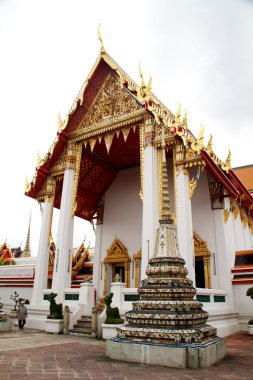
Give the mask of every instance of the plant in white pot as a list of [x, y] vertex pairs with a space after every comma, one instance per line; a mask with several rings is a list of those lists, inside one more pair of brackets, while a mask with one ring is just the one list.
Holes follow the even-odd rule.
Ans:
[[104, 324], [102, 324], [102, 328], [103, 330], [102, 335], [104, 339], [108, 339], [117, 335], [117, 328], [121, 326], [125, 322], [123, 321], [125, 320], [121, 319], [118, 307], [112, 307], [110, 306], [112, 302], [113, 294], [114, 293], [110, 293], [110, 295], [109, 295], [104, 298], [106, 306], [106, 318]]
[[48, 301], [50, 302], [50, 313], [47, 317], [46, 322], [46, 332], [51, 333], [58, 334], [63, 332], [63, 327], [64, 323], [63, 316], [62, 308], [62, 304], [57, 304], [55, 300], [57, 294], [52, 292], [53, 293], [50, 293], [48, 297]]
[[[252, 319], [248, 321], [248, 330], [250, 335], [253, 335], [253, 319]], [[246, 295], [249, 296], [253, 301], [253, 287], [251, 287], [247, 290]]]

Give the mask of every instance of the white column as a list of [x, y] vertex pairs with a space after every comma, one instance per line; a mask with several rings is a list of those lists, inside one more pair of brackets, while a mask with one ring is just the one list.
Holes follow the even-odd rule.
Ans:
[[64, 177], [61, 201], [59, 220], [57, 236], [56, 252], [55, 256], [53, 277], [52, 286], [52, 292], [57, 293], [57, 302], [64, 302], [64, 289], [71, 287], [72, 259], [73, 238], [74, 218], [72, 215], [72, 199], [73, 193], [74, 173], [74, 169], [70, 165], [65, 169]]
[[79, 305], [84, 305], [84, 315], [92, 316], [92, 309], [94, 306], [94, 287], [92, 283], [81, 283], [80, 286], [79, 301]]
[[186, 262], [186, 266], [188, 270], [189, 274], [189, 278], [195, 283], [195, 263], [194, 250], [193, 231], [192, 214], [191, 201], [189, 198], [189, 175], [181, 169], [177, 175], [176, 180], [176, 187], [177, 185], [176, 193], [177, 203], [176, 201], [177, 209], [177, 226], [178, 238], [180, 254]]
[[158, 174], [157, 153], [157, 149], [152, 144], [153, 124], [149, 119], [147, 124], [146, 122], [144, 131], [145, 139], [145, 147], [143, 155], [143, 206], [142, 229], [142, 248], [141, 271], [141, 279], [146, 278], [146, 270], [149, 259], [153, 256], [155, 243], [155, 237], [158, 226]]
[[49, 237], [50, 220], [53, 204], [52, 205], [53, 196], [47, 196], [44, 202], [44, 206], [42, 216], [41, 226], [40, 233], [36, 266], [31, 305], [37, 305], [41, 303], [43, 299], [43, 289], [47, 288], [48, 272], [49, 250], [49, 241], [48, 237]]
[[[102, 198], [99, 202], [98, 206], [97, 207], [97, 218], [95, 242], [94, 258], [93, 273], [93, 280], [92, 280], [94, 287], [96, 291], [96, 302], [98, 302], [100, 298], [103, 294], [102, 295], [103, 289], [103, 285], [100, 290], [100, 288], [101, 280], [101, 272], [103, 268], [103, 263], [101, 263], [101, 251], [102, 235], [103, 227], [104, 205], [104, 198]], [[100, 295], [100, 291], [101, 289], [101, 293]]]
[[99, 301], [99, 299], [102, 295], [102, 293], [103, 289], [101, 287], [101, 295], [100, 292], [100, 285], [99, 287], [101, 280], [101, 265], [103, 265], [101, 262], [101, 250], [102, 234], [103, 224], [100, 224], [96, 226], [96, 232], [95, 247], [94, 256], [93, 275], [93, 279], [92, 281], [94, 286], [96, 290], [97, 297], [97, 301]]
[[233, 299], [233, 293], [231, 269], [231, 255], [235, 254], [232, 252], [230, 248], [231, 230], [230, 226], [224, 223], [224, 209], [213, 210], [214, 223], [216, 243], [217, 248], [216, 261], [216, 270], [217, 270], [219, 286], [221, 290], [225, 290], [227, 293], [226, 301], [227, 300], [232, 308], [234, 304]]

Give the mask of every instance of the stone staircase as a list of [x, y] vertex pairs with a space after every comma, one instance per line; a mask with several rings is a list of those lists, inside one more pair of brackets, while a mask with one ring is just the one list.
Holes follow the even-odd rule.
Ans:
[[70, 329], [69, 332], [70, 335], [80, 336], [89, 338], [93, 337], [92, 334], [92, 317], [83, 315], [82, 317], [81, 315], [81, 319], [78, 319], [76, 324], [74, 324], [73, 329]]

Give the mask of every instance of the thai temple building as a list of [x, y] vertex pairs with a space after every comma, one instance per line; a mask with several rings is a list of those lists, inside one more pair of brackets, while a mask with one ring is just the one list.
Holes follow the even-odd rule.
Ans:
[[[152, 93], [151, 78], [146, 84], [140, 68], [140, 84], [136, 84], [105, 50], [101, 39], [100, 54], [65, 119], [59, 121], [57, 134], [47, 153], [39, 162], [32, 180], [27, 180], [25, 194], [43, 205], [38, 251], [34, 273], [28, 325], [42, 329], [48, 308], [47, 295], [52, 291], [57, 293], [57, 301], [69, 306], [72, 311], [72, 325], [81, 313], [91, 314], [91, 308], [96, 305], [103, 310], [103, 297], [114, 292], [113, 305], [118, 306], [122, 316], [132, 308], [132, 302], [139, 299], [138, 289], [145, 278], [148, 263], [155, 253], [155, 237], [162, 215], [162, 129], [164, 128], [164, 146], [168, 177], [171, 216], [176, 227], [180, 254], [188, 272], [188, 277], [197, 290], [195, 298], [209, 314], [208, 324], [217, 328], [220, 337], [246, 328], [246, 322], [253, 316], [252, 303], [246, 296], [246, 290], [253, 282], [253, 199], [247, 188], [232, 169], [230, 151], [224, 163], [215, 153], [211, 137], [206, 145], [204, 141], [204, 128], [197, 137], [188, 129], [187, 114], [182, 114], [180, 106], [175, 114]], [[92, 283], [88, 281], [82, 283], [84, 272], [80, 272], [84, 262], [90, 263], [86, 247], [73, 254], [74, 221], [76, 217], [95, 222], [96, 228]], [[60, 210], [56, 243], [52, 242], [51, 228], [54, 207]]]

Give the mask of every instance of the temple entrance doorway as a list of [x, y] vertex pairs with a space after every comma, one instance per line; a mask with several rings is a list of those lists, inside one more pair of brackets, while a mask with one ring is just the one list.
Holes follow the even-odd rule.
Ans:
[[210, 258], [211, 254], [207, 247], [206, 241], [202, 240], [194, 231], [193, 235], [194, 241], [195, 266], [195, 275], [196, 287], [199, 288], [211, 288], [210, 267]]
[[199, 257], [195, 258], [195, 275], [196, 287], [199, 288], [205, 288], [205, 281], [204, 264], [203, 259], [202, 257]]
[[110, 292], [111, 283], [115, 281], [115, 275], [119, 275], [120, 282], [126, 283], [126, 287], [130, 287], [130, 264], [131, 260], [128, 254], [128, 250], [117, 237], [115, 239], [108, 250], [107, 248], [107, 254], [104, 260], [104, 289], [103, 294], [106, 295]]

